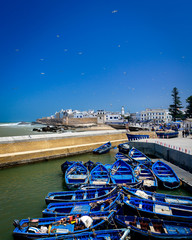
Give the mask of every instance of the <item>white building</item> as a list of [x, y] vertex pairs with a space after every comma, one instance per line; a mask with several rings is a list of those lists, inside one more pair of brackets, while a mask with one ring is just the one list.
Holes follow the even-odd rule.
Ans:
[[146, 109], [145, 111], [141, 111], [140, 116], [140, 120], [143, 121], [153, 121], [153, 122], [158, 124], [161, 123], [167, 123], [171, 121], [172, 120], [172, 116], [170, 114], [168, 110], [164, 109]]

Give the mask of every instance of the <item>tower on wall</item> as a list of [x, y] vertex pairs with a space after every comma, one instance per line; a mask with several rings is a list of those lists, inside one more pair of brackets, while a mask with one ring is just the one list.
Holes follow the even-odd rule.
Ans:
[[97, 124], [104, 124], [106, 122], [106, 118], [105, 111], [103, 110], [98, 110], [97, 113]]

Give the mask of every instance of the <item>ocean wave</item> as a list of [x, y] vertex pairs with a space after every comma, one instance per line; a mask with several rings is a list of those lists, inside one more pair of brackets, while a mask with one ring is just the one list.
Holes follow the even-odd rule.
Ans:
[[5, 127], [18, 126], [28, 126], [32, 124], [28, 123], [16, 122], [18, 123], [0, 123], [0, 127]]

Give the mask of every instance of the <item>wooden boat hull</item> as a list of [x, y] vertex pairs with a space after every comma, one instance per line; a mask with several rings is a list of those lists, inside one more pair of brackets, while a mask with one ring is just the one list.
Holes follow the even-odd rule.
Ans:
[[67, 186], [68, 189], [75, 189], [79, 187], [79, 186], [83, 184], [87, 184], [89, 179], [89, 174], [88, 170], [82, 163], [78, 162], [76, 162], [67, 169], [65, 173], [65, 182]]
[[168, 165], [163, 162], [158, 160], [158, 161], [153, 164], [152, 169], [152, 170], [163, 187], [170, 189], [174, 189], [179, 187], [180, 185], [180, 181], [178, 177], [172, 168]]
[[61, 165], [61, 169], [63, 173], [64, 175], [65, 173], [68, 168], [69, 167], [75, 163], [77, 161], [66, 161]]
[[120, 159], [124, 161], [128, 164], [134, 166], [135, 165], [132, 159], [124, 154], [120, 152], [119, 152], [115, 155], [115, 159], [117, 160]]
[[[126, 186], [128, 188], [142, 188], [143, 184], [143, 181], [138, 181], [140, 182], [134, 182], [127, 184], [121, 183], [123, 184], [116, 184], [110, 183], [112, 184], [105, 185], [105, 187], [109, 187], [113, 188], [117, 186], [121, 188], [121, 187]], [[96, 189], [101, 188], [101, 186], [86, 184], [88, 185], [84, 185], [80, 186], [79, 190], [80, 189], [86, 190], [91, 189]]]
[[124, 143], [118, 145], [119, 152], [126, 154], [128, 154], [130, 147], [128, 143], [128, 142]]
[[172, 220], [177, 221], [192, 222], [192, 213], [191, 215], [192, 210], [192, 206], [180, 205], [157, 202], [154, 201], [141, 199], [130, 196], [127, 197], [124, 197], [123, 201], [124, 203], [124, 214], [135, 215], [135, 214], [141, 216], [153, 218], [155, 214], [155, 216], [161, 219]]
[[97, 165], [91, 170], [89, 179], [89, 183], [95, 185], [104, 185], [109, 184], [110, 180], [110, 175], [106, 167], [102, 164], [99, 164]]
[[160, 131], [156, 131], [157, 137], [160, 138], [173, 138], [178, 137], [179, 132], [178, 131], [172, 132]]
[[96, 240], [109, 239], [118, 240], [122, 238], [123, 239], [127, 239], [129, 238], [125, 238], [130, 235], [130, 230], [125, 228], [120, 228], [122, 229], [109, 229], [92, 231], [76, 234], [71, 234], [66, 236], [60, 237], [51, 237], [43, 239], [45, 240], [55, 240], [59, 239], [72, 240], [85, 240], [92, 239]]
[[119, 159], [113, 165], [110, 174], [111, 180], [113, 184], [121, 184], [119, 185], [125, 184], [129, 184], [137, 182], [134, 176], [133, 171], [130, 165], [123, 161]]
[[111, 142], [108, 142], [95, 149], [93, 151], [94, 154], [104, 154], [109, 152], [111, 148], [112, 147]]
[[186, 196], [174, 195], [158, 193], [148, 191], [140, 190], [139, 189], [123, 187], [123, 191], [127, 194], [130, 194], [136, 197], [160, 202], [167, 203], [183, 205], [187, 205], [192, 206], [192, 197]]
[[53, 192], [48, 193], [48, 194], [45, 199], [46, 203], [46, 204], [60, 202], [72, 202], [89, 201], [98, 200], [112, 196], [116, 194], [116, 196], [118, 191], [117, 186], [111, 186], [109, 187], [102, 187], [97, 189], [79, 190], [71, 191]]
[[146, 165], [147, 167], [151, 167], [152, 163], [151, 159], [148, 157], [143, 153], [137, 149], [133, 147], [129, 152], [128, 156], [129, 154], [129, 156], [135, 163], [140, 164]]
[[[76, 215], [67, 215], [66, 217], [60, 216], [62, 217], [51, 217], [47, 218], [29, 219], [21, 219], [23, 220], [17, 222], [16, 224], [14, 223], [15, 228], [13, 232], [13, 237], [18, 240], [25, 239], [33, 239], [49, 237], [61, 236], [65, 236], [73, 234], [78, 234], [90, 231], [93, 229], [104, 229], [108, 227], [112, 223], [113, 225], [113, 220], [115, 212], [113, 211], [102, 211], [104, 212], [96, 213], [91, 213], [86, 216], [88, 216], [92, 218], [93, 222], [91, 226], [89, 227], [83, 226], [85, 227], [80, 227], [78, 223], [81, 216], [84, 216], [84, 213], [83, 213]], [[40, 231], [35, 233], [29, 230], [30, 227], [34, 229], [35, 227], [37, 230], [41, 228], [41, 226], [47, 227], [46, 232], [42, 233]]]
[[152, 191], [156, 191], [158, 186], [157, 178], [156, 177], [150, 168], [149, 168], [144, 165], [141, 164], [139, 165], [138, 166], [134, 168], [134, 172], [135, 176], [136, 177], [138, 181], [143, 181], [143, 188], [146, 190]]
[[152, 239], [150, 238], [157, 239], [192, 239], [192, 223], [184, 222], [172, 221], [168, 221], [160, 219], [156, 219], [142, 218], [134, 216], [130, 216], [116, 215], [115, 220], [117, 224], [118, 225], [122, 227], [129, 227], [131, 231], [131, 235], [134, 234], [135, 238], [138, 234], [138, 237], [145, 237], [148, 239]]
[[47, 208], [42, 211], [43, 217], [63, 216], [84, 213], [85, 215], [88, 214], [96, 212], [108, 211], [109, 210], [116, 209], [119, 207], [118, 202], [119, 201], [121, 200], [121, 194], [116, 195], [118, 196], [111, 196], [109, 197], [98, 201], [98, 200], [82, 202], [76, 202], [56, 203], [50, 203], [47, 207]]

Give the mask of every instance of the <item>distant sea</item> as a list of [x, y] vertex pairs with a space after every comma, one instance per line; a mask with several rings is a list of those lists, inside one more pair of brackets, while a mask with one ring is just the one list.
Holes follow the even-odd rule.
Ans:
[[16, 122], [18, 123], [0, 123], [0, 137], [15, 136], [33, 135], [42, 134], [49, 134], [51, 133], [43, 132], [44, 133], [40, 132], [33, 131], [33, 128], [37, 128], [42, 127], [44, 126], [40, 124], [33, 124], [29, 122], [25, 123], [21, 122]]

